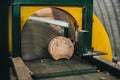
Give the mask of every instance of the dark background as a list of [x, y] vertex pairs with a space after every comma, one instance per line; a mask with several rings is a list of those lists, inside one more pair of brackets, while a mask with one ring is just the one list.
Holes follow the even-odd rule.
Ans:
[[10, 0], [1, 0], [0, 3], [0, 80], [10, 80], [9, 69], [9, 61], [8, 56], [9, 58], [8, 49], [8, 6], [10, 2]]

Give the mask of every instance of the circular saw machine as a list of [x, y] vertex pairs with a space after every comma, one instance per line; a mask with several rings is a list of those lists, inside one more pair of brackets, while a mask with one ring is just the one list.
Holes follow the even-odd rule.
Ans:
[[[73, 80], [77, 79], [76, 80], [80, 79], [85, 80], [91, 79], [92, 80], [101, 80], [103, 79], [108, 80], [112, 79], [116, 80], [114, 77], [109, 74], [110, 73], [116, 76], [119, 76], [120, 70], [120, 66], [112, 62], [112, 57], [113, 59], [111, 45], [109, 37], [104, 27], [99, 20], [93, 13], [93, 0], [69, 0], [65, 2], [63, 1], [65, 0], [50, 0], [52, 1], [47, 0], [41, 1], [37, 0], [33, 1], [26, 1], [22, 0], [18, 1], [17, 0], [13, 0], [12, 9], [12, 18], [10, 18], [12, 22], [12, 29], [10, 25], [9, 30], [9, 32], [12, 32], [9, 37], [10, 48], [9, 48], [12, 53], [12, 60], [18, 80], [32, 80], [30, 79], [39, 80], [47, 80], [55, 80], [57, 79], [62, 80], [60, 79], [67, 80], [65, 79]], [[97, 10], [95, 7], [96, 13], [100, 13]], [[103, 71], [108, 71], [105, 73], [101, 72]], [[96, 4], [99, 1], [95, 1]], [[98, 7], [100, 6], [98, 5], [94, 5]]]
[[[22, 50], [22, 56], [24, 60], [30, 60], [40, 58], [44, 59], [45, 58], [49, 58], [50, 56], [51, 51], [51, 47], [52, 47], [58, 43], [58, 45], [62, 45], [57, 47], [61, 47], [61, 53], [63, 50], [63, 54], [68, 54], [69, 53], [73, 54], [74, 50], [74, 46], [73, 44], [75, 41], [75, 29], [74, 24], [67, 15], [66, 13], [58, 9], [52, 8], [46, 8], [39, 11], [38, 11], [29, 18], [25, 24], [23, 29], [22, 30], [21, 36], [22, 36], [21, 40]], [[58, 36], [63, 36], [63, 39], [65, 40], [59, 39], [62, 37], [58, 37], [58, 42], [59, 40], [59, 43], [54, 41], [53, 38], [57, 37]], [[59, 49], [54, 51], [56, 51], [56, 54], [60, 52]], [[71, 49], [70, 49], [66, 46], [71, 46]], [[51, 40], [52, 40], [51, 44], [50, 42]], [[69, 40], [65, 39], [68, 38]], [[66, 45], [65, 43], [66, 41]], [[50, 43], [50, 45], [48, 44]], [[49, 50], [48, 48], [49, 46]], [[65, 57], [64, 55], [63, 57]], [[67, 38], [64, 38], [65, 37]]]

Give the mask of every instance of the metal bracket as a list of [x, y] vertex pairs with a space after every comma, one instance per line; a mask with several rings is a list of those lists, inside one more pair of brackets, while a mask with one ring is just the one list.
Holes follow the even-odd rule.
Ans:
[[96, 56], [103, 55], [107, 55], [107, 53], [99, 51], [93, 51], [95, 52], [88, 51], [88, 53], [87, 54], [83, 54], [83, 56]]

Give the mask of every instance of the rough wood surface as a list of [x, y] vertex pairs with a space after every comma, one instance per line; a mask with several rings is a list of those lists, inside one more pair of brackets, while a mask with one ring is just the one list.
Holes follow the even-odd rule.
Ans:
[[26, 66], [23, 61], [20, 57], [16, 57], [18, 58], [12, 58], [12, 59], [16, 73], [18, 80], [32, 80], [32, 79]]
[[118, 61], [117, 64], [120, 65], [120, 61]]
[[[53, 9], [52, 8], [44, 8], [36, 12], [35, 12], [35, 14], [33, 14], [32, 16], [35, 16], [35, 17], [46, 18], [46, 19], [61, 20], [62, 21], [61, 19], [58, 18], [58, 19], [55, 19], [56, 16], [61, 16], [61, 15], [53, 15], [58, 12], [57, 11], [53, 11]], [[57, 26], [58, 25], [50, 24], [50, 26], [57, 30], [58, 31], [61, 32], [62, 29], [61, 28], [60, 26]], [[60, 13], [59, 11], [58, 13]], [[65, 18], [65, 17], [62, 17]], [[53, 13], [54, 13], [54, 14]]]
[[52, 12], [52, 8], [45, 8], [41, 9], [34, 13], [32, 16], [35, 16], [45, 18], [54, 19], [54, 16]]
[[72, 57], [74, 50], [74, 46], [70, 39], [69, 38], [61, 37], [63, 36], [58, 36], [54, 38], [50, 41], [49, 46], [48, 48], [49, 52], [55, 60], [57, 60], [63, 58], [70, 59]]

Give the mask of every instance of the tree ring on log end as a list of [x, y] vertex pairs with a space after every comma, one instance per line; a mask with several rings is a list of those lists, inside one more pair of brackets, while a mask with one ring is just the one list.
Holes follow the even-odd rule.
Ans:
[[60, 36], [56, 36], [58, 37], [53, 38], [50, 42], [48, 46], [48, 50], [52, 57], [56, 60], [64, 58], [69, 59], [71, 58], [74, 52], [74, 46], [72, 42], [69, 38], [67, 38]]

